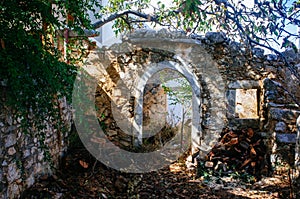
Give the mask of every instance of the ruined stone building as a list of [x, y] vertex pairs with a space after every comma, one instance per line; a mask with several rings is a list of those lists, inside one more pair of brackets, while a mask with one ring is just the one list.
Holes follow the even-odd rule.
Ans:
[[[300, 113], [299, 107], [295, 101], [300, 102], [299, 80], [294, 74], [300, 74], [300, 56], [292, 50], [288, 50], [283, 53], [291, 67], [287, 67], [285, 61], [281, 57], [271, 54], [267, 56], [261, 48], [246, 49], [240, 44], [227, 38], [222, 32], [211, 32], [203, 36], [187, 37], [183, 32], [169, 32], [165, 30], [156, 31], [150, 30], [140, 30], [130, 34], [123, 38], [122, 43], [116, 44], [109, 47], [97, 48], [90, 52], [83, 67], [85, 74], [94, 80], [93, 85], [85, 93], [93, 97], [92, 101], [95, 105], [82, 114], [87, 114], [84, 119], [95, 118], [107, 137], [102, 137], [95, 132], [82, 139], [92, 140], [90, 147], [106, 146], [110, 150], [110, 142], [123, 149], [134, 152], [148, 140], [152, 144], [163, 146], [169, 141], [173, 142], [168, 153], [172, 152], [174, 146], [174, 153], [191, 146], [192, 153], [198, 153], [200, 158], [204, 157], [218, 140], [224, 128], [235, 129], [251, 128], [264, 139], [267, 149], [265, 156], [271, 159], [278, 149], [287, 145], [294, 146], [298, 141], [296, 120]], [[0, 197], [12, 196], [17, 195], [27, 187], [31, 186], [40, 175], [54, 171], [52, 166], [43, 160], [43, 153], [37, 141], [21, 133], [19, 121], [12, 121], [12, 113], [5, 107], [1, 105], [0, 124], [1, 135], [0, 140]], [[157, 77], [153, 82], [153, 76], [169, 70], [174, 71], [186, 79], [190, 86], [192, 92], [191, 103], [191, 114], [189, 119], [176, 128], [183, 134], [174, 139], [163, 133], [162, 129], [166, 128], [167, 120], [166, 115], [168, 104], [167, 99], [168, 95], [161, 81]], [[55, 164], [54, 168], [58, 167], [59, 153], [66, 148], [66, 137], [61, 137], [58, 132], [52, 132], [50, 123], [49, 128], [45, 129], [47, 143], [51, 149]], [[64, 114], [67, 125], [71, 124], [71, 112], [65, 103], [61, 108]], [[171, 75], [170, 80], [177, 76]], [[78, 128], [84, 128], [79, 124]]]

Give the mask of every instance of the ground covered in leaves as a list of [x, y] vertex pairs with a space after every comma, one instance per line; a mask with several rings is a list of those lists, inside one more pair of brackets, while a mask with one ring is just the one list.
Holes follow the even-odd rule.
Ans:
[[[65, 167], [52, 176], [44, 176], [32, 187], [24, 192], [21, 198], [25, 199], [34, 198], [65, 198], [69, 199], [76, 198], [142, 198], [207, 198], [211, 199], [230, 198], [289, 198], [290, 188], [287, 173], [278, 174], [271, 177], [265, 177], [258, 181], [246, 182], [232, 176], [221, 178], [212, 176], [196, 178], [196, 170], [187, 169], [185, 162], [185, 157], [183, 157], [173, 164], [156, 172], [141, 174], [134, 174], [122, 173], [107, 167], [93, 158], [84, 148], [76, 148], [67, 156]], [[299, 187], [294, 187], [295, 190], [299, 190]]]

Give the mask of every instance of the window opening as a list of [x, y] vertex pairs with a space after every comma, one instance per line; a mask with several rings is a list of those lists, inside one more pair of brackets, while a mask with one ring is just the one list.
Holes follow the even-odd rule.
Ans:
[[235, 111], [235, 115], [237, 118], [244, 119], [253, 119], [258, 118], [258, 94], [257, 89], [236, 89]]

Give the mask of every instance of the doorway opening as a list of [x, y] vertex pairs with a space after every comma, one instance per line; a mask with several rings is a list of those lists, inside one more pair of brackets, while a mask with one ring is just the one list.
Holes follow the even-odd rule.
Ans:
[[[136, 138], [135, 143], [138, 143], [138, 146], [145, 146], [145, 142], [150, 142], [149, 146], [155, 143], [159, 146], [163, 145], [165, 148], [165, 143], [169, 146], [176, 147], [178, 151], [182, 146], [185, 150], [191, 146], [192, 152], [197, 150], [200, 145], [201, 131], [200, 89], [200, 85], [195, 75], [190, 71], [188, 66], [184, 66], [176, 62], [168, 61], [164, 61], [159, 63], [154, 63], [148, 67], [143, 76], [139, 79], [139, 83], [136, 89], [136, 103], [134, 117], [135, 117], [133, 126], [135, 131], [133, 133]], [[161, 129], [168, 130], [172, 129], [173, 130], [169, 133], [175, 136], [168, 136], [163, 140], [170, 141], [166, 142], [159, 138]], [[181, 134], [175, 133], [175, 132], [184, 132]]]
[[188, 141], [183, 138], [190, 138], [192, 127], [192, 96], [193, 94], [191, 85], [183, 75], [177, 71], [170, 69], [163, 69], [152, 76], [147, 82], [144, 88], [143, 95], [143, 134], [142, 147], [146, 150], [152, 151], [161, 148], [177, 134], [180, 139], [180, 146], [173, 146], [176, 147], [182, 147]]

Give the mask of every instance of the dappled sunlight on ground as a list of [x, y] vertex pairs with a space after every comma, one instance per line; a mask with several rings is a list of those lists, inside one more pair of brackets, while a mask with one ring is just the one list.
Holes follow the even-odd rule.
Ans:
[[129, 174], [120, 172], [109, 168], [97, 161], [83, 148], [72, 149], [72, 151], [67, 157], [65, 167], [55, 175], [51, 176], [45, 176], [31, 188], [25, 191], [22, 198], [111, 198], [218, 198], [216, 199], [226, 198], [288, 198], [289, 194], [289, 187], [286, 174], [277, 175], [272, 177], [264, 178], [260, 181], [251, 184], [243, 183], [237, 180], [226, 178], [221, 182], [213, 179], [209, 182], [204, 180], [203, 177], [197, 178], [195, 169], [188, 169], [185, 165], [186, 158], [183, 157], [173, 164], [156, 172], [152, 172], [143, 174]]

